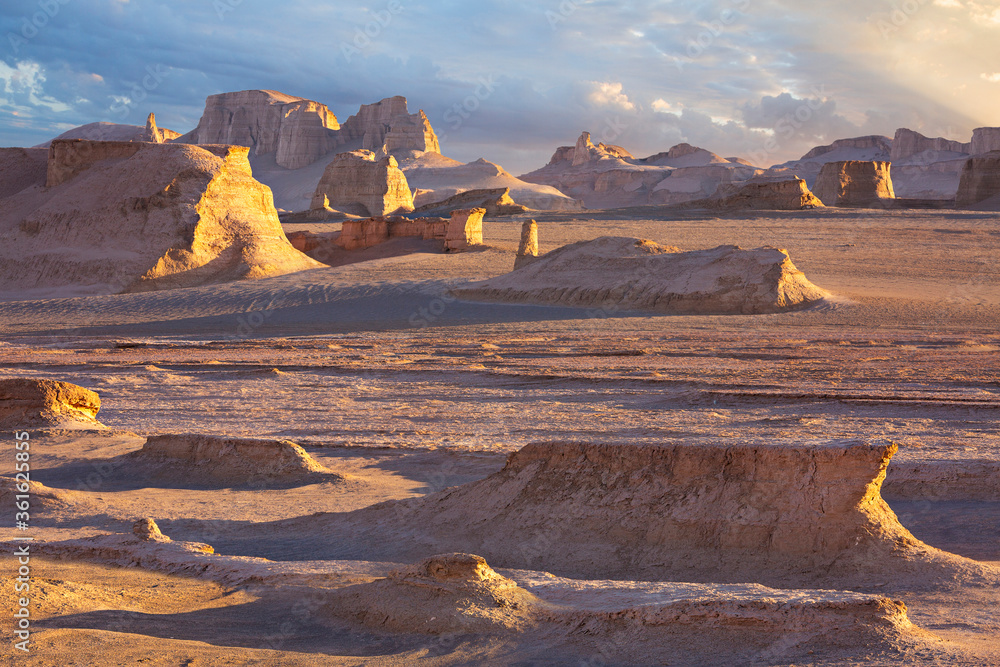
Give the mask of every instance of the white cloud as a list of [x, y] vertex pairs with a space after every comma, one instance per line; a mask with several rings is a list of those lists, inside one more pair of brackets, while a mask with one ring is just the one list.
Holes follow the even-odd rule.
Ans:
[[994, 83], [1000, 83], [1000, 72], [996, 72], [991, 74], [987, 74], [985, 73], [981, 74], [981, 78], [989, 82]]
[[673, 111], [674, 109], [673, 105], [661, 98], [658, 98], [652, 102], [652, 108], [655, 112], [662, 113], [668, 113]]
[[594, 88], [588, 97], [590, 101], [597, 105], [604, 106], [611, 106], [630, 111], [635, 110], [635, 106], [623, 92], [623, 84], [619, 82], [592, 82]]

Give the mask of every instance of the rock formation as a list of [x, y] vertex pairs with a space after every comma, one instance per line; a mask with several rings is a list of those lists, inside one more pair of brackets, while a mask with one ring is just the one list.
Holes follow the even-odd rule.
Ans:
[[483, 245], [483, 220], [486, 210], [482, 208], [456, 210], [452, 212], [445, 239], [445, 251], [461, 251], [475, 245]]
[[812, 188], [824, 164], [829, 162], [852, 161], [890, 161], [892, 142], [888, 137], [875, 135], [837, 140], [830, 144], [813, 148], [800, 159], [773, 166], [763, 174], [769, 177], [773, 176], [786, 178], [790, 176], [804, 179], [808, 187]]
[[954, 141], [943, 138], [929, 138], [917, 132], [904, 128], [899, 128], [896, 132], [892, 144], [890, 159], [893, 164], [927, 151], [942, 152], [969, 153], [971, 144]]
[[404, 557], [391, 535], [420, 525], [422, 549], [467, 551], [481, 554], [496, 566], [521, 569], [543, 569], [563, 577], [668, 581], [754, 582], [781, 586], [864, 587], [898, 581], [910, 586], [916, 577], [929, 587], [946, 583], [958, 576], [987, 583], [997, 576], [989, 566], [942, 552], [916, 540], [899, 522], [879, 493], [895, 444], [834, 441], [821, 444], [756, 444], [728, 441], [715, 443], [644, 445], [636, 444], [534, 443], [511, 455], [504, 469], [484, 479], [418, 499], [385, 504], [353, 513], [351, 526], [373, 525], [371, 539], [381, 540], [385, 558]]
[[139, 520], [134, 523], [132, 529], [134, 535], [143, 541], [152, 542], [169, 542], [171, 539], [163, 534], [156, 523], [152, 518], [145, 518]]
[[956, 202], [961, 207], [975, 206], [1000, 195], [1000, 150], [983, 154], [975, 155], [967, 160], [962, 172]]
[[70, 141], [55, 141], [50, 148], [47, 175], [49, 187], [27, 189], [7, 199], [0, 215], [0, 230], [9, 241], [0, 250], [0, 291], [16, 291], [20, 298], [62, 289], [77, 294], [140, 291], [200, 285], [223, 281], [273, 276], [320, 266], [292, 248], [283, 234], [268, 188], [253, 179], [245, 148], [230, 146], [195, 147], [176, 144]]
[[345, 212], [371, 216], [381, 216], [413, 211], [413, 199], [406, 178], [394, 157], [390, 156], [379, 158], [372, 152], [365, 149], [337, 155], [327, 167], [314, 195], [311, 208], [315, 210], [328, 206]]
[[886, 161], [890, 157], [892, 149], [892, 140], [887, 137], [879, 135], [871, 135], [860, 137], [836, 140], [832, 144], [814, 147], [800, 159], [805, 161], [827, 155], [843, 149], [851, 150], [874, 151], [885, 155]]
[[781, 312], [801, 308], [824, 298], [826, 293], [812, 284], [794, 266], [785, 251], [772, 248], [743, 250], [735, 246], [688, 252], [633, 238], [604, 237], [570, 245], [552, 251], [520, 270], [452, 290], [457, 297], [472, 300], [610, 309], [612, 313], [631, 310], [677, 314], [744, 314]]
[[48, 150], [39, 148], [0, 148], [0, 199], [10, 196], [32, 186], [40, 187], [44, 185], [46, 177], [48, 157]]
[[[37, 146], [35, 148], [48, 148], [53, 141], [79, 139], [104, 142], [153, 142], [156, 135], [162, 139], [156, 143], [168, 142], [178, 138], [182, 135], [172, 130], [155, 126], [155, 119], [151, 113], [146, 126], [142, 126], [104, 122], [91, 123], [68, 130], [51, 140]], [[153, 127], [150, 126], [150, 120], [153, 120]], [[156, 134], [150, 131], [155, 128]]]
[[978, 155], [995, 151], [1000, 151], [1000, 127], [983, 127], [974, 130], [969, 152], [973, 155]]
[[510, 188], [498, 188], [496, 189], [476, 189], [463, 192], [443, 200], [421, 205], [414, 210], [414, 214], [439, 216], [450, 215], [453, 210], [467, 208], [485, 208], [487, 217], [494, 217], [523, 214], [529, 209], [517, 203], [510, 197]]
[[367, 626], [390, 631], [425, 634], [520, 631], [535, 624], [533, 618], [541, 604], [537, 597], [521, 588], [513, 581], [496, 573], [483, 558], [471, 554], [456, 553], [432, 556], [415, 566], [394, 571], [387, 578], [336, 590], [330, 596], [325, 609], [330, 614], [348, 618]]
[[395, 238], [413, 237], [425, 240], [438, 240], [442, 242], [442, 250], [450, 224], [447, 218], [410, 218], [399, 216], [381, 216], [360, 220], [345, 220], [342, 225], [342, 231], [336, 239], [336, 245], [345, 250], [362, 250], [388, 241]]
[[42, 379], [31, 379], [20, 378], [0, 380], [0, 428], [7, 430], [46, 427], [104, 429], [96, 418], [102, 404], [97, 393], [71, 383]]
[[343, 125], [337, 141], [341, 144], [360, 139], [364, 150], [379, 151], [384, 145], [390, 154], [397, 155], [410, 151], [439, 153], [440, 149], [437, 137], [424, 112], [420, 111], [416, 114], [409, 114], [405, 97], [395, 96], [370, 105], [362, 105], [358, 113], [350, 117]]
[[745, 180], [760, 172], [756, 169], [741, 162], [727, 160], [705, 150], [686, 144], [678, 144], [666, 152], [639, 159], [623, 148], [602, 143], [594, 146], [590, 133], [584, 131], [574, 147], [559, 147], [546, 167], [520, 177], [525, 181], [553, 186], [569, 196], [582, 200], [588, 208], [604, 208], [658, 204], [676, 204], [701, 199], [714, 193], [720, 185]]
[[824, 163], [812, 192], [827, 206], [861, 206], [870, 207], [895, 198], [890, 169], [892, 164], [885, 162], [840, 161]]
[[467, 191], [509, 189], [511, 197], [516, 203], [535, 210], [580, 210], [581, 203], [549, 185], [530, 183], [514, 177], [497, 164], [481, 159], [465, 164], [432, 153], [428, 153], [418, 157], [405, 160], [401, 166], [412, 189], [424, 191], [419, 202], [421, 206], [444, 200]]
[[196, 129], [177, 140], [182, 143], [197, 144], [224, 144], [248, 147], [257, 155], [274, 153], [277, 164], [288, 169], [296, 169], [309, 165], [331, 151], [338, 144], [336, 132], [340, 126], [334, 114], [324, 105], [317, 102], [268, 90], [248, 90], [214, 95], [207, 98], [204, 112]]
[[537, 259], [539, 250], [538, 237], [538, 228], [536, 220], [527, 220], [522, 225], [521, 237], [514, 265], [514, 271], [533, 262]]
[[692, 206], [738, 210], [799, 210], [823, 207], [824, 203], [812, 193], [803, 179], [785, 176], [759, 176], [742, 183], [735, 183], [721, 187], [711, 199], [692, 202]]
[[254, 484], [304, 483], [308, 480], [317, 481], [337, 481], [343, 479], [318, 463], [298, 445], [285, 439], [280, 441], [233, 438], [221, 436], [186, 434], [182, 435], [162, 435], [149, 437], [141, 450], [125, 455], [119, 459], [132, 474], [139, 468], [144, 477], [169, 482], [181, 481], [185, 483], [212, 487]]

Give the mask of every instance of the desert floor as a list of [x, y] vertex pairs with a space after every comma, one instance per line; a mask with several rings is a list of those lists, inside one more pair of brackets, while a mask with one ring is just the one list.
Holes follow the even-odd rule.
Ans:
[[[0, 302], [0, 376], [51, 378], [79, 384], [101, 394], [100, 420], [109, 431], [33, 431], [33, 480], [72, 492], [74, 501], [33, 516], [33, 536], [49, 542], [130, 531], [134, 520], [151, 516], [173, 540], [208, 543], [225, 556], [264, 558], [294, 568], [351, 572], [337, 585], [381, 577], [389, 565], [349, 544], [325, 545], [322, 534], [272, 540], [259, 524], [327, 512], [350, 512], [387, 500], [418, 497], [484, 477], [502, 468], [509, 453], [535, 441], [636, 442], [891, 440], [899, 445], [882, 493], [905, 527], [934, 547], [1000, 568], [1000, 215], [970, 212], [833, 210], [721, 217], [650, 210], [537, 215], [542, 251], [599, 236], [635, 236], [691, 250], [725, 244], [782, 247], [811, 281], [834, 294], [828, 302], [805, 311], [776, 315], [715, 317], [667, 316], [580, 309], [461, 302], [448, 295], [449, 287], [511, 270], [522, 219], [486, 221], [483, 250], [444, 256], [422, 242], [393, 242], [381, 248], [329, 258], [336, 266], [272, 279], [155, 293]], [[288, 609], [328, 585], [247, 585], [78, 558], [34, 558], [37, 607], [31, 656], [16, 655], [7, 641], [0, 651], [23, 665], [297, 665], [926, 664], [1000, 665], [1000, 590], [959, 581], [928, 589], [922, 581], [875, 591], [906, 603], [915, 639], [886, 645], [794, 645], [776, 627], [771, 640], [746, 642], [685, 629], [654, 639], [626, 634], [541, 632], [438, 634], [383, 632]], [[343, 479], [288, 488], [206, 488], [176, 482], [156, 485], [95, 463], [142, 447], [145, 435], [195, 433], [293, 440]], [[286, 230], [337, 231], [339, 224], [286, 225]], [[15, 537], [10, 510], [0, 523], [0, 540]], [[12, 592], [12, 559], [5, 559], [3, 589]], [[491, 562], [500, 573], [530, 579]]]

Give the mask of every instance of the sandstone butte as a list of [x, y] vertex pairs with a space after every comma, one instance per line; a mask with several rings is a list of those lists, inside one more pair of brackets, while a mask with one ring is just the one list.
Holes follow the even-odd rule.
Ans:
[[828, 294], [811, 283], [796, 269], [785, 251], [772, 248], [745, 250], [732, 246], [688, 252], [639, 239], [620, 237], [602, 237], [561, 247], [510, 273], [454, 289], [454, 295], [467, 300], [613, 309], [612, 312], [633, 310], [674, 314], [739, 314], [772, 313], [802, 308], [825, 298]]
[[380, 157], [366, 149], [338, 154], [327, 167], [316, 189], [310, 208], [316, 210], [331, 208], [344, 212], [370, 216], [381, 216], [413, 211], [413, 199], [406, 177], [400, 169], [397, 160], [391, 155]]
[[96, 418], [102, 404], [97, 393], [70, 383], [45, 379], [14, 378], [0, 380], [0, 427], [7, 429], [18, 429], [48, 427], [104, 428]]
[[894, 163], [901, 161], [926, 151], [933, 151], [963, 153], [969, 153], [971, 149], [971, 143], [964, 143], [943, 138], [929, 138], [915, 131], [905, 128], [898, 128], [895, 134], [890, 155], [890, 161]]
[[882, 161], [837, 161], [824, 164], [813, 188], [813, 192], [826, 206], [872, 206], [895, 197], [891, 176], [891, 163]]
[[442, 201], [433, 202], [415, 208], [414, 214], [439, 216], [450, 215], [453, 210], [472, 208], [485, 208], [487, 217], [497, 217], [521, 214], [527, 212], [528, 208], [517, 203], [510, 197], [510, 187], [502, 188], [468, 190], [450, 197]]
[[[1, 250], [0, 291], [16, 290], [20, 293], [96, 294], [186, 287], [234, 280], [268, 277], [322, 266], [292, 248], [281, 229], [269, 189], [252, 178], [246, 148], [234, 146], [190, 146], [172, 143], [99, 142], [79, 141], [54, 141], [49, 148], [45, 178], [5, 199], [0, 216], [0, 229], [8, 241]], [[35, 156], [28, 154], [21, 159], [34, 164]]]
[[823, 207], [824, 203], [810, 191], [805, 180], [796, 177], [782, 176], [757, 176], [747, 181], [721, 186], [712, 198], [693, 202], [689, 206], [738, 210], [799, 210]]
[[255, 156], [273, 154], [276, 164], [287, 169], [298, 169], [308, 166], [346, 144], [360, 143], [362, 148], [377, 151], [384, 147], [392, 154], [407, 156], [415, 152], [440, 152], [438, 139], [424, 112], [409, 114], [405, 97], [391, 97], [369, 105], [362, 105], [358, 112], [341, 125], [327, 106], [318, 102], [270, 90], [248, 90], [208, 96], [204, 111], [196, 129], [176, 140], [181, 143], [196, 144], [227, 144], [244, 146], [252, 149]]
[[[972, 156], [966, 161], [962, 171], [956, 202], [960, 206], [974, 206], [1000, 197], [1000, 150]], [[995, 205], [1000, 206], [1000, 201], [994, 201]]]

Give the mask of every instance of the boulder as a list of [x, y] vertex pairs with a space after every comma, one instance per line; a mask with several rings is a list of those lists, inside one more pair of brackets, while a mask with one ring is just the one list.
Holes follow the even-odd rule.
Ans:
[[483, 220], [486, 210], [482, 208], [456, 210], [452, 212], [445, 240], [445, 251], [461, 251], [475, 245], [483, 245]]
[[239, 279], [268, 277], [320, 266], [290, 246], [280, 226], [269, 189], [253, 179], [246, 148], [231, 146], [190, 146], [174, 143], [98, 142], [78, 141], [53, 141], [49, 151], [46, 188], [30, 188], [7, 199], [0, 216], [0, 230], [9, 241], [0, 250], [0, 292], [13, 291], [22, 299], [34, 294], [96, 294], [186, 287]]
[[994, 197], [1000, 195], [1000, 150], [972, 156], [966, 161], [962, 173], [956, 201], [957, 205], [965, 207], [974, 206]]
[[799, 210], [823, 207], [823, 202], [812, 193], [803, 179], [795, 177], [781, 176], [766, 177], [762, 176], [743, 182], [722, 186], [711, 199], [692, 202], [692, 206], [703, 206], [711, 208], [742, 210]]
[[597, 308], [609, 311], [644, 311], [675, 314], [739, 314], [772, 313], [798, 309], [823, 299], [827, 294], [808, 281], [792, 263], [785, 251], [772, 248], [745, 250], [732, 246], [688, 252], [641, 239], [618, 237], [604, 237], [564, 246], [513, 272], [452, 290], [457, 297], [468, 300]]
[[450, 215], [453, 210], [466, 208], [485, 208], [487, 217], [495, 217], [521, 214], [527, 212], [528, 208], [517, 203], [510, 197], [510, 188], [497, 188], [495, 189], [476, 189], [463, 192], [443, 200], [422, 205], [414, 209], [414, 214], [442, 216], [440, 215]]
[[974, 130], [969, 152], [973, 155], [978, 155], [995, 151], [1000, 151], [1000, 127], [982, 127]]
[[318, 209], [328, 206], [342, 211], [369, 216], [381, 216], [414, 210], [412, 195], [405, 176], [393, 156], [379, 157], [367, 149], [338, 154], [327, 167], [313, 197], [311, 208]]
[[95, 419], [102, 404], [97, 393], [76, 385], [65, 382], [42, 379], [15, 378], [0, 380], [0, 429], [15, 430], [44, 427], [81, 428], [105, 428]]
[[885, 200], [895, 198], [891, 176], [891, 162], [846, 161], [824, 163], [812, 192], [827, 206], [874, 206]]
[[967, 143], [963, 143], [942, 138], [929, 138], [917, 132], [904, 128], [899, 128], [895, 134], [890, 155], [890, 161], [896, 163], [926, 151], [933, 151], [963, 153], [969, 153], [971, 145]]
[[228, 144], [252, 148], [254, 156], [274, 153], [277, 164], [288, 169], [298, 169], [314, 162], [332, 150], [338, 144], [335, 132], [341, 127], [334, 115], [324, 104], [270, 90], [249, 90], [208, 96], [205, 109], [196, 129], [177, 140], [182, 143], [197, 144]]
[[536, 220], [527, 220], [522, 225], [521, 237], [514, 265], [514, 271], [533, 262], [537, 259], [539, 251], [538, 236], [538, 226]]
[[137, 521], [133, 524], [132, 530], [134, 535], [143, 541], [150, 542], [171, 542], [170, 538], [164, 535], [155, 521], [151, 518], [145, 518]]

